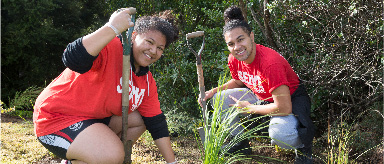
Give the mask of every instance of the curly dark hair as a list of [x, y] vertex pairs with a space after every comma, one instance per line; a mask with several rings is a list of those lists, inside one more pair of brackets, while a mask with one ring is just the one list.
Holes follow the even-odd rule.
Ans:
[[235, 28], [239, 27], [243, 29], [248, 35], [250, 34], [252, 30], [249, 24], [245, 21], [244, 17], [240, 8], [236, 6], [231, 6], [224, 11], [224, 16], [225, 24], [223, 28], [223, 36], [226, 32], [230, 31]]
[[172, 43], [178, 39], [178, 35], [179, 31], [177, 27], [174, 25], [175, 21], [175, 19], [173, 15], [171, 10], [167, 10], [163, 12], [162, 12], [157, 15], [149, 16], [145, 16], [138, 18], [135, 24], [134, 31], [135, 31], [139, 34], [141, 34], [149, 31], [154, 30], [161, 32], [166, 38], [166, 43], [165, 47], [167, 47]]

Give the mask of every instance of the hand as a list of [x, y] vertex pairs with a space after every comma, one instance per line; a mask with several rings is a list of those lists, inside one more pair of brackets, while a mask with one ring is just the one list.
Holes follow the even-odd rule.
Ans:
[[250, 112], [248, 108], [248, 104], [249, 105], [251, 104], [247, 101], [240, 101], [234, 97], [230, 95], [228, 96], [236, 102], [236, 104], [229, 104], [230, 107], [235, 106], [235, 108], [237, 108], [241, 110], [240, 112], [243, 113], [250, 113]]
[[203, 101], [207, 101], [207, 99], [212, 98], [215, 93], [211, 90], [205, 92], [205, 96], [203, 100], [202, 101], [200, 93], [199, 96], [198, 101], [201, 107], [203, 107], [202, 102]]
[[120, 33], [127, 30], [130, 27], [134, 26], [134, 24], [135, 23], [131, 22], [131, 15], [135, 14], [136, 10], [135, 8], [121, 8], [114, 12], [111, 16], [108, 23], [115, 27]]

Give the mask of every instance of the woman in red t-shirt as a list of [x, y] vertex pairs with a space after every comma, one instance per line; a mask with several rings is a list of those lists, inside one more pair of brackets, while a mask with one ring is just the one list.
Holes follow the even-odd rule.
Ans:
[[[34, 111], [34, 117], [35, 132], [38, 139], [46, 148], [69, 163], [122, 163], [124, 159], [124, 149], [120, 138], [122, 127], [121, 95], [122, 91], [122, 67], [123, 47], [120, 39], [116, 36], [135, 24], [131, 22], [130, 9], [121, 9], [111, 15], [108, 23], [92, 33], [80, 38], [69, 44], [64, 52], [62, 59], [67, 68], [45, 88], [36, 101]], [[165, 160], [169, 163], [177, 163], [171, 145], [165, 116], [160, 109], [156, 84], [148, 67], [162, 56], [164, 49], [178, 38], [178, 29], [174, 26], [171, 11], [165, 11], [156, 16], [142, 16], [136, 22], [132, 36], [131, 75], [129, 82], [129, 115], [128, 140], [136, 141], [145, 130], [149, 131]]]

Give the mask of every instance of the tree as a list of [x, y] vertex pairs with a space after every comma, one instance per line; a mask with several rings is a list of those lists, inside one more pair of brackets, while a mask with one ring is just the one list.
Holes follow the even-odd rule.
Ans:
[[61, 56], [67, 44], [77, 38], [88, 32], [93, 28], [92, 25], [106, 20], [104, 13], [104, 4], [95, 2], [90, 0], [74, 1], [67, 0], [45, 1], [41, 1], [35, 0], [31, 1], [21, 0], [19, 1], [5, 0], [1, 2], [2, 6], [2, 29], [2, 54], [1, 58], [2, 62], [2, 69], [1, 73], [2, 79], [2, 95], [1, 99], [5, 101], [13, 96], [16, 91], [22, 91], [31, 86], [41, 86], [57, 76], [65, 68], [61, 61]]

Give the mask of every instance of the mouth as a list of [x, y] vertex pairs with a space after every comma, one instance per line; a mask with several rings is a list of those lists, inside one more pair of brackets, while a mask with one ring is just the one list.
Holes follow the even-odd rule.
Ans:
[[236, 54], [240, 56], [244, 54], [245, 50], [241, 50], [243, 51], [237, 52], [238, 53]]
[[152, 59], [153, 58], [149, 55], [145, 53], [144, 54], [148, 59]]

